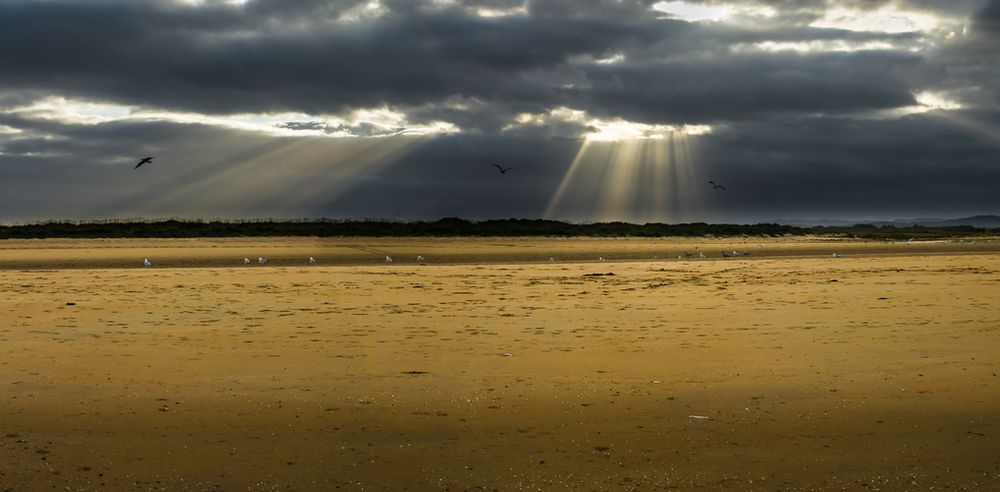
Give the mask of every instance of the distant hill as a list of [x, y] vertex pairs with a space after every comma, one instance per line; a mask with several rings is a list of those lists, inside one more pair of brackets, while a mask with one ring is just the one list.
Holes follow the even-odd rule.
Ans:
[[935, 219], [916, 219], [915, 224], [926, 227], [942, 227], [965, 226], [970, 226], [980, 228], [1000, 228], [1000, 216], [994, 215], [977, 215], [975, 216], [945, 220]]
[[796, 219], [778, 220], [772, 222], [799, 227], [830, 227], [834, 228], [851, 227], [857, 224], [868, 224], [880, 227], [889, 226], [899, 228], [907, 228], [915, 225], [923, 227], [935, 228], [958, 227], [966, 226], [977, 228], [991, 229], [1000, 228], [1000, 216], [994, 215], [978, 215], [969, 217], [949, 219], [933, 218], [900, 219], [888, 220], [855, 220], [833, 219]]

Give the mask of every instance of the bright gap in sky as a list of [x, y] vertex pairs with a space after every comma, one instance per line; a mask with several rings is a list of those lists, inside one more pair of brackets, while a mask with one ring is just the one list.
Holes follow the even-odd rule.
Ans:
[[691, 22], [706, 21], [718, 21], [730, 14], [729, 8], [719, 6], [709, 5], [702, 5], [679, 1], [665, 1], [654, 4], [653, 8], [658, 11], [666, 13], [683, 20]]

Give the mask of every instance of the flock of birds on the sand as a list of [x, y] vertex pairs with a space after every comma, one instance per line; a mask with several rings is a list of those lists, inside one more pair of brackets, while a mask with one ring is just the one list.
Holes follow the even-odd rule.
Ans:
[[[734, 250], [730, 253], [725, 251], [721, 252], [721, 257], [727, 258], [732, 257], [751, 256], [751, 253], [746, 251], [741, 252]], [[692, 253], [686, 251], [681, 255], [677, 256], [677, 260], [686, 260], [696, 256]], [[417, 254], [416, 259], [417, 264], [424, 265], [426, 262], [426, 257]], [[268, 264], [268, 258], [259, 256], [256, 262], [260, 265], [264, 265]], [[315, 265], [319, 262], [315, 257], [309, 256], [306, 262], [311, 265]], [[384, 259], [385, 264], [392, 264], [395, 260], [390, 256], [385, 254]], [[143, 262], [143, 266], [148, 268], [153, 266], [152, 262], [148, 258], [144, 258]], [[248, 256], [243, 259], [243, 265], [250, 265], [254, 263]], [[698, 259], [707, 259], [708, 257], [704, 252], [699, 251], [697, 255]], [[832, 258], [843, 258], [844, 256], [838, 253], [833, 253]], [[596, 261], [601, 262], [607, 261], [603, 256], [599, 256]], [[556, 262], [555, 256], [547, 258], [549, 262]], [[660, 256], [654, 256], [653, 260], [659, 260]], [[762, 245], [757, 246], [762, 248]]]
[[[261, 265], [266, 265], [270, 261], [265, 257], [258, 257], [256, 262]], [[315, 257], [311, 256], [305, 261], [309, 264], [313, 265], [318, 263], [318, 261]], [[421, 254], [415, 257], [418, 264], [423, 264], [426, 260]], [[147, 258], [144, 258], [143, 263], [143, 267], [150, 267], [154, 264]], [[248, 256], [243, 259], [243, 265], [250, 265], [254, 263]], [[393, 258], [386, 254], [385, 259], [385, 263], [393, 263]]]

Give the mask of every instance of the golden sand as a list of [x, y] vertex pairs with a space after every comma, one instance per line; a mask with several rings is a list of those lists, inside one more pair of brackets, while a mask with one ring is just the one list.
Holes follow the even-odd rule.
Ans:
[[[892, 244], [811, 239], [781, 240], [495, 239], [293, 239], [0, 242], [0, 490], [473, 490], [842, 489], [861, 490], [1000, 489], [1000, 244], [995, 241]], [[242, 257], [270, 256], [269, 266], [242, 266]], [[709, 252], [708, 260], [676, 260], [681, 252]], [[749, 250], [751, 257], [721, 258], [721, 250]], [[414, 265], [417, 253], [427, 257], [427, 266]]]

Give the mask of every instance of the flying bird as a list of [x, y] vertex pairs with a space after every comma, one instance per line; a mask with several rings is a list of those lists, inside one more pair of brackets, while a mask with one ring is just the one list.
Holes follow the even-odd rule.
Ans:
[[500, 173], [500, 174], [504, 174], [508, 171], [513, 169], [514, 168], [510, 167], [505, 168], [497, 164], [492, 164], [493, 167], [497, 168]]
[[724, 186], [714, 183], [714, 181], [709, 181], [709, 182], [713, 187], [713, 188], [717, 190], [721, 189], [723, 191], [727, 190], [726, 189]]
[[138, 168], [144, 164], [151, 163], [154, 158], [154, 157], [150, 156], [149, 157], [145, 157], [140, 160], [135, 166], [133, 169], [137, 169]]

